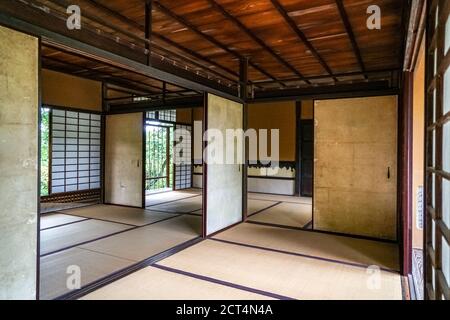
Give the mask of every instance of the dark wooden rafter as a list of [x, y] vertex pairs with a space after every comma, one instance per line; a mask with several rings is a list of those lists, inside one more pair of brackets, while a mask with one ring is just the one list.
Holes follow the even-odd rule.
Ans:
[[[202, 61], [202, 60], [215, 67], [223, 70], [237, 78], [240, 77], [238, 73], [230, 69], [215, 62], [207, 57], [200, 54], [175, 42], [161, 34], [158, 33], [152, 30], [151, 35], [151, 45], [155, 48], [170, 54], [179, 58], [186, 59], [192, 64], [201, 69], [206, 69], [213, 74], [233, 82], [236, 82], [236, 79], [234, 79], [216, 71], [206, 67], [184, 56], [180, 56], [162, 47], [155, 44], [154, 39], [156, 38], [197, 59]], [[139, 23], [129, 18], [118, 12], [113, 10], [107, 6], [99, 3], [95, 0], [85, 0], [90, 4], [100, 10], [128, 25], [140, 31], [144, 32], [147, 28]]]
[[235, 25], [242, 31], [244, 32], [255, 42], [262, 48], [273, 56], [277, 61], [296, 75], [302, 80], [309, 84], [309, 81], [305, 79], [304, 75], [288, 62], [284, 58], [278, 54], [261, 39], [255, 35], [253, 31], [248, 28], [238, 19], [229, 13], [224, 7], [219, 4], [214, 0], [206, 0], [211, 6], [222, 14], [227, 20], [232, 22]]
[[339, 79], [335, 78], [331, 69], [319, 53], [310, 42], [305, 35], [299, 28], [295, 22], [288, 14], [284, 8], [278, 0], [270, 0], [271, 2], [290, 27], [296, 34], [301, 41], [308, 49], [328, 74], [336, 81]]
[[366, 69], [366, 68], [358, 45], [356, 39], [344, 5], [342, 1], [343, 0], [335, 0], [341, 18], [345, 28], [347, 34], [350, 40], [352, 48], [360, 68], [366, 80], [368, 78], [366, 74], [365, 75]]
[[239, 94], [242, 100], [246, 101], [248, 98], [248, 58], [243, 58], [245, 59], [240, 60], [240, 73], [239, 71], [240, 77], [240, 85]]
[[151, 66], [151, 51], [152, 29], [152, 0], [147, 0], [145, 3], [145, 39], [149, 42], [146, 42], [145, 46], [147, 50], [147, 65]]
[[[153, 3], [154, 7], [161, 11], [161, 12], [175, 20], [186, 27], [190, 30], [202, 37], [219, 48], [240, 60], [245, 57], [234, 50], [229, 48], [225, 45], [214, 38], [204, 33], [191, 23], [182, 17], [176, 14], [167, 8], [158, 1], [154, 0]], [[280, 83], [283, 87], [287, 86], [281, 81], [280, 81], [275, 77], [262, 68], [251, 61], [249, 61], [249, 65], [256, 70], [267, 77]]]

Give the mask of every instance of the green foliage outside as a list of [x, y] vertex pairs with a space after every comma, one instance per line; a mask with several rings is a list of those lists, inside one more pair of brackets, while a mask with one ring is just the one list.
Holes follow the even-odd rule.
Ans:
[[41, 192], [41, 196], [45, 196], [49, 194], [49, 188], [48, 190], [49, 184], [49, 128], [50, 114], [49, 109], [42, 108], [41, 111]]
[[[173, 168], [172, 164], [173, 142], [172, 144], [173, 127], [168, 128], [148, 125], [146, 127], [146, 178], [147, 176], [146, 185], [146, 191], [154, 191], [166, 188], [171, 188], [173, 184]], [[166, 177], [167, 175], [167, 169], [169, 166], [169, 180], [167, 184], [167, 178], [151, 179], [149, 178]], [[167, 160], [167, 139], [169, 139], [169, 157]]]

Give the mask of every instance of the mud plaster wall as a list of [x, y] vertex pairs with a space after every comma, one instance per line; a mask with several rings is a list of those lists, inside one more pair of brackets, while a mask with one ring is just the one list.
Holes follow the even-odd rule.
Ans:
[[107, 203], [140, 207], [142, 206], [142, 175], [143, 153], [142, 155], [143, 135], [143, 113], [132, 113], [134, 114], [114, 115], [107, 115], [106, 120], [105, 165], [105, 199]]
[[[397, 187], [397, 97], [393, 96], [315, 101], [315, 159], [314, 182], [314, 229], [396, 240], [397, 218], [396, 208]], [[391, 179], [386, 176], [389, 166]]]
[[37, 247], [37, 222], [38, 210], [37, 203], [38, 191], [37, 187], [38, 181], [38, 63], [38, 39], [0, 26], [0, 182], [0, 233], [1, 237], [0, 248], [0, 300], [9, 299], [36, 299]]
[[[279, 129], [279, 135], [280, 139], [279, 148], [279, 153], [280, 161], [295, 161], [295, 151], [296, 119], [296, 105], [295, 101], [288, 101], [286, 102], [260, 103], [248, 105], [248, 128], [257, 130], [264, 129], [268, 130], [268, 148], [269, 156], [271, 153], [270, 129]], [[249, 159], [253, 161], [258, 159]]]
[[43, 104], [47, 104], [57, 106], [68, 107], [93, 111], [102, 111], [102, 87], [101, 82], [91, 80], [45, 69], [42, 69], [42, 96]]

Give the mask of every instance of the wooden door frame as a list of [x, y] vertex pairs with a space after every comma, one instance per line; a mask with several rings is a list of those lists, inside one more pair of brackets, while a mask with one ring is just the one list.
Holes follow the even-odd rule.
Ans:
[[397, 166], [398, 176], [397, 208], [398, 214], [397, 238], [399, 239], [399, 243], [401, 268], [401, 275], [406, 276], [412, 273], [412, 206], [413, 154], [413, 103], [414, 81], [414, 72], [403, 72], [403, 90], [399, 100], [398, 109], [398, 162]]

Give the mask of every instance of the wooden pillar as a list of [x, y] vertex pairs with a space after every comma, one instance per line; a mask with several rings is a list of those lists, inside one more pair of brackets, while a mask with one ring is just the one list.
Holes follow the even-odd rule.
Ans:
[[[243, 106], [243, 127], [244, 133], [248, 128], [248, 106], [246, 102], [248, 98], [248, 57], [240, 60], [240, 98], [244, 101]], [[242, 201], [242, 207], [243, 221], [247, 220], [248, 212], [248, 169], [249, 147], [247, 141], [244, 141], [244, 161], [242, 173], [243, 174], [242, 185], [243, 194]]]
[[412, 187], [413, 143], [412, 139], [413, 131], [413, 73], [409, 72], [404, 72], [403, 77], [403, 87], [402, 98], [400, 103], [399, 122], [399, 171], [400, 175], [399, 184], [399, 198], [398, 205], [399, 209], [400, 243], [402, 261], [401, 266], [402, 275], [406, 276], [412, 272], [412, 263], [411, 259], [412, 253]]

